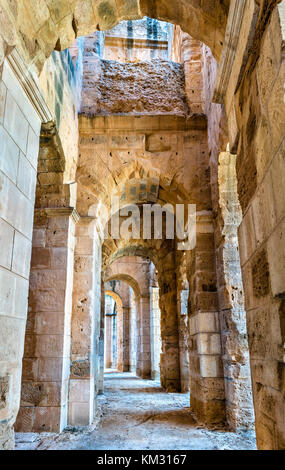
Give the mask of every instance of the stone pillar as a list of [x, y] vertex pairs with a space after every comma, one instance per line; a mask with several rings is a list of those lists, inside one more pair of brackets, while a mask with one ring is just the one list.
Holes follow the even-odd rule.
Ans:
[[150, 330], [151, 338], [151, 378], [155, 380], [160, 378], [160, 365], [161, 343], [161, 333], [160, 328], [161, 316], [159, 306], [159, 287], [150, 287], [150, 293], [151, 315], [151, 332]]
[[116, 303], [117, 319], [116, 317], [117, 327], [116, 329], [117, 333], [116, 343], [117, 345], [117, 367], [120, 372], [125, 372], [129, 371], [129, 322], [130, 310], [129, 287], [126, 282], [118, 281], [117, 284], [115, 280], [115, 286], [114, 288], [115, 294], [119, 296], [119, 298]]
[[141, 296], [139, 304], [140, 309], [139, 336], [138, 340], [139, 348], [139, 357], [137, 375], [145, 379], [151, 378], [151, 355], [150, 332], [150, 299], [149, 295], [147, 296]]
[[[27, 96], [23, 88], [30, 80], [29, 72], [19, 82], [16, 65], [12, 60], [14, 54], [10, 54], [9, 61], [5, 59], [3, 69], [1, 58], [0, 79], [0, 244], [1, 248], [0, 253], [0, 449], [12, 449], [14, 445], [14, 434], [13, 427], [18, 411], [20, 402], [22, 362], [27, 314], [27, 305], [29, 282], [35, 193], [40, 131], [43, 116], [39, 116], [32, 98]], [[34, 80], [33, 85], [36, 97], [37, 92]]]
[[117, 370], [117, 314], [113, 314], [112, 319], [112, 367]]
[[112, 368], [113, 364], [113, 315], [106, 315], [105, 318], [105, 368]]
[[161, 374], [161, 385], [169, 392], [181, 392], [180, 373], [179, 338], [177, 304], [176, 276], [175, 267], [175, 252], [171, 252], [160, 261], [163, 267], [163, 271], [159, 271], [160, 302], [161, 318], [162, 351], [160, 364]]
[[219, 202], [217, 215], [215, 222], [216, 259], [221, 333], [223, 357], [227, 422], [232, 430], [254, 428], [254, 412], [253, 407], [251, 377], [245, 308], [238, 242], [238, 227], [241, 222], [241, 210], [237, 193], [236, 164], [236, 156], [227, 151], [219, 154], [218, 164], [218, 188]]
[[88, 425], [93, 422], [95, 409], [94, 405], [95, 397], [95, 388], [99, 386], [97, 373], [96, 366], [97, 357], [96, 344], [98, 333], [95, 322], [97, 315], [100, 323], [101, 310], [95, 308], [96, 286], [98, 283], [101, 291], [101, 261], [98, 256], [98, 247], [100, 249], [100, 240], [97, 235], [94, 217], [81, 217], [76, 229], [76, 241], [74, 265], [74, 278], [73, 301], [72, 319], [71, 332], [72, 336], [71, 351], [71, 362], [69, 392], [69, 425]]
[[26, 432], [60, 432], [67, 425], [70, 352], [70, 334], [72, 303], [74, 248], [75, 225], [78, 220], [78, 213], [73, 208], [57, 208], [53, 209], [35, 209], [35, 215], [29, 299], [29, 310], [24, 352], [21, 399], [21, 406], [18, 416], [16, 426], [17, 431]]
[[206, 424], [217, 424], [225, 422], [225, 403], [224, 380], [220, 331], [217, 288], [216, 284], [215, 251], [213, 222], [211, 213], [199, 213], [197, 217], [197, 237], [196, 248], [192, 251], [187, 253], [188, 259], [188, 271], [190, 294], [189, 334], [190, 389], [191, 393], [191, 407], [199, 420]]

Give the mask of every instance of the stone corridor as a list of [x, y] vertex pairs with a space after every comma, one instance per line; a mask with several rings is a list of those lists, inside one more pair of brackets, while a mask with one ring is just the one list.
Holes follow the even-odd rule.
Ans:
[[114, 370], [110, 370], [105, 373], [105, 392], [99, 399], [101, 417], [95, 429], [82, 430], [74, 428], [71, 432], [68, 428], [63, 434], [16, 434], [16, 450], [256, 450], [255, 432], [247, 431], [236, 434], [222, 429], [210, 430], [201, 425], [197, 424], [189, 409], [189, 394], [167, 393], [162, 389], [158, 381], [148, 380], [143, 380], [131, 373], [120, 373]]

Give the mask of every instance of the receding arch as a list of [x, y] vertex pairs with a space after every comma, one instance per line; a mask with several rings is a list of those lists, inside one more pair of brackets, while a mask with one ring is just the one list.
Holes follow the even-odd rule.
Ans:
[[[133, 290], [136, 296], [138, 297], [141, 295], [140, 290], [138, 283], [135, 279], [130, 276], [126, 274], [113, 274], [115, 275], [109, 277], [104, 281], [107, 282], [115, 280], [126, 282]], [[116, 300], [113, 294], [112, 297]], [[112, 293], [116, 295], [118, 294]], [[105, 293], [107, 293], [106, 290]]]

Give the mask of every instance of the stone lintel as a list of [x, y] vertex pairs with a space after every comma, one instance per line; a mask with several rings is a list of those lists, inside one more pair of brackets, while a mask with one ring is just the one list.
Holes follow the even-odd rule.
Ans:
[[80, 113], [79, 118], [79, 122], [80, 134], [108, 133], [112, 134], [117, 131], [123, 133], [132, 132], [130, 133], [138, 132], [140, 133], [148, 131], [152, 132], [159, 131], [175, 131], [175, 132], [179, 131], [183, 132], [188, 131], [203, 131], [207, 129], [207, 119], [206, 115], [200, 114], [196, 114], [186, 117], [174, 115], [162, 115], [132, 114], [104, 115], [88, 116]]
[[71, 218], [76, 225], [80, 221], [80, 217], [76, 209], [72, 207], [59, 207], [57, 208], [37, 208], [35, 209], [35, 213], [39, 213], [40, 212], [44, 213], [49, 217], [71, 217]]

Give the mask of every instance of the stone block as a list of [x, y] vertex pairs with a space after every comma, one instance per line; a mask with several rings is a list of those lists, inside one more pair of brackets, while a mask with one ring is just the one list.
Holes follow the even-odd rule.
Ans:
[[22, 191], [29, 200], [34, 201], [35, 196], [36, 182], [36, 171], [31, 165], [22, 152], [20, 154], [18, 172], [17, 180], [17, 184], [18, 188]]
[[25, 320], [27, 315], [28, 287], [28, 281], [4, 269], [0, 268], [0, 291], [2, 294], [0, 300], [0, 316], [2, 315], [21, 318]]
[[31, 241], [18, 232], [16, 230], [14, 240], [13, 256], [12, 263], [12, 271], [17, 274], [18, 274], [28, 280], [29, 279], [31, 259], [31, 251], [32, 247], [31, 245]]
[[39, 146], [39, 136], [35, 133], [31, 127], [30, 126], [29, 130], [26, 156], [36, 171], [38, 166]]
[[39, 358], [38, 361], [38, 366], [37, 379], [38, 381], [53, 382], [57, 382], [62, 380], [63, 363], [63, 359], [57, 358]]
[[28, 122], [22, 113], [16, 102], [14, 100], [9, 91], [7, 94], [5, 113], [4, 118], [4, 126], [8, 132], [15, 142], [25, 154], [27, 150], [27, 146], [28, 132], [29, 126]]
[[61, 384], [57, 382], [56, 383], [46, 382], [40, 382], [22, 381], [21, 400], [21, 407], [42, 406], [60, 406], [61, 398]]
[[278, 222], [285, 215], [284, 194], [285, 168], [285, 139], [283, 139], [281, 146], [274, 158], [271, 167], [269, 171], [271, 178], [271, 187], [273, 191], [274, 199], [274, 207], [277, 220]]
[[50, 406], [46, 407], [36, 407], [34, 410], [34, 421], [32, 430], [35, 432], [53, 432], [57, 433], [60, 432], [61, 414], [61, 407], [53, 407]]
[[0, 211], [0, 217], [1, 217], [17, 230], [30, 239], [32, 238], [33, 220], [33, 214], [34, 210], [33, 205], [13, 183], [0, 171], [0, 196], [1, 200]]
[[222, 377], [223, 375], [223, 370], [220, 356], [204, 355], [200, 356], [200, 369], [201, 377], [210, 378], [218, 377]]
[[198, 354], [212, 354], [216, 355], [221, 354], [221, 345], [220, 334], [215, 334], [201, 333], [197, 335]]
[[34, 303], [32, 304], [35, 311], [39, 310], [40, 311], [61, 312], [65, 312], [65, 290], [50, 289], [52, 290], [39, 290], [33, 293]]
[[284, 89], [285, 63], [284, 60], [281, 64], [278, 75], [271, 92], [271, 95], [268, 102], [268, 110], [272, 136], [272, 149], [276, 151], [279, 148], [280, 144], [284, 137], [285, 127], [285, 112]]
[[51, 267], [51, 251], [49, 248], [45, 248], [33, 247], [32, 252], [31, 265], [32, 269], [46, 269]]
[[45, 247], [46, 243], [46, 230], [44, 229], [34, 228], [33, 233], [32, 246], [36, 248], [38, 248]]
[[84, 426], [88, 426], [90, 423], [90, 407], [89, 403], [70, 403], [69, 408], [69, 420], [71, 425]]
[[90, 399], [90, 389], [91, 385], [89, 377], [88, 379], [71, 379], [70, 382], [69, 394], [69, 398], [72, 403], [74, 402], [79, 403], [89, 403]]

